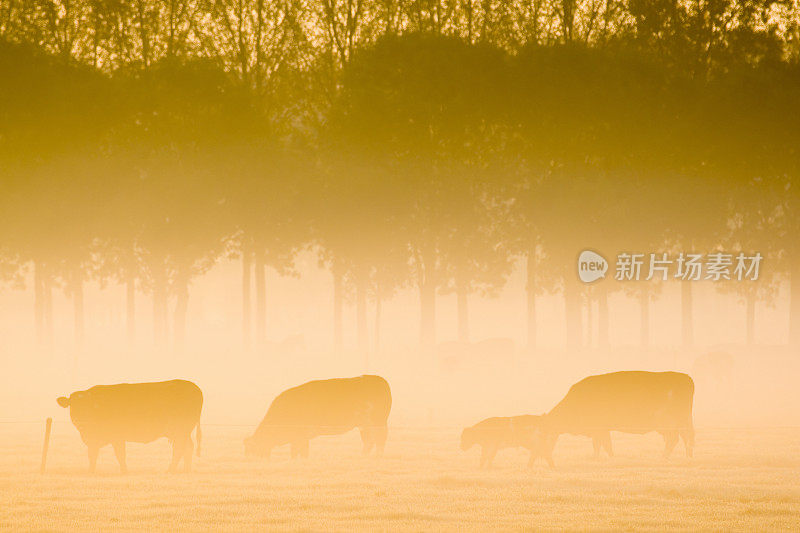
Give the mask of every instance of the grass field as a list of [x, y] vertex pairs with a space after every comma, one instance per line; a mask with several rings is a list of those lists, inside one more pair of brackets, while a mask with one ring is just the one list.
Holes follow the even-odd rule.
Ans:
[[204, 426], [203, 452], [191, 474], [165, 474], [170, 452], [167, 441], [128, 446], [129, 475], [120, 475], [111, 448], [102, 449], [97, 475], [88, 475], [85, 449], [75, 429], [63, 421], [55, 423], [46, 475], [38, 474], [43, 425], [0, 424], [0, 530], [250, 530], [259, 529], [302, 530], [344, 530], [567, 529], [800, 530], [800, 429], [739, 430], [698, 428], [696, 458], [687, 461], [680, 446], [672, 461], [660, 460], [661, 440], [658, 436], [613, 435], [618, 457], [593, 461], [589, 439], [562, 437], [556, 449], [556, 470], [541, 464], [529, 470], [522, 450], [501, 451], [490, 470], [477, 469], [477, 448], [465, 454], [458, 449], [458, 429], [392, 428], [384, 457], [361, 457], [358, 433], [313, 439], [309, 460], [291, 460], [286, 449], [278, 449], [270, 460], [246, 459], [240, 441], [252, 428]]

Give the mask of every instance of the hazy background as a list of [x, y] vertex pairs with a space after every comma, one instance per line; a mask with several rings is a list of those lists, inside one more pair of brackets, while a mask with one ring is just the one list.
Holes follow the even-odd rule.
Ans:
[[[636, 529], [733, 530], [800, 529], [800, 191], [800, 5], [797, 0], [496, 0], [1, 0], [0, 19], [0, 529], [345, 529]], [[554, 452], [556, 468], [527, 468], [524, 450], [501, 451], [492, 470], [478, 470], [477, 450], [459, 451], [460, 429], [491, 416], [545, 413], [587, 374], [636, 369], [685, 371], [695, 379], [695, 457], [684, 458], [681, 447], [665, 462], [661, 436], [613, 433], [616, 457], [593, 461], [586, 437], [562, 436]], [[203, 451], [190, 475], [166, 475], [168, 442], [128, 446], [129, 475], [119, 475], [109, 449], [102, 450], [97, 475], [87, 475], [86, 447], [56, 398], [94, 385], [177, 378], [194, 380], [204, 392]], [[313, 439], [309, 459], [293, 461], [284, 446], [269, 461], [244, 457], [243, 443], [281, 390], [310, 380], [368, 373], [384, 375], [393, 391], [386, 455], [362, 458], [357, 432]], [[763, 255], [758, 281], [616, 281], [612, 278], [617, 253], [717, 253]], [[598, 250], [612, 264], [606, 280], [585, 286], [577, 278], [576, 258], [583, 249]], [[47, 474], [38, 474], [45, 418], [54, 417]]]
[[[344, 305], [344, 347], [339, 353], [332, 350], [332, 282], [329, 275], [307, 253], [299, 261], [307, 267], [298, 279], [267, 275], [269, 291], [266, 342], [242, 348], [240, 266], [230, 262], [219, 264], [193, 285], [187, 320], [187, 340], [183, 349], [153, 347], [149, 298], [140, 295], [137, 323], [141, 329], [131, 344], [126, 339], [124, 288], [111, 286], [104, 289], [86, 284], [86, 338], [82, 347], [75, 347], [71, 300], [56, 292], [54, 299], [54, 348], [37, 350], [33, 345], [32, 296], [29, 291], [4, 291], [2, 358], [6, 369], [6, 382], [0, 397], [4, 421], [31, 421], [54, 415], [67, 423], [67, 413], [56, 406], [54, 396], [102, 383], [183, 377], [196, 380], [206, 393], [205, 423], [257, 424], [275, 394], [305, 380], [370, 372], [387, 376], [396, 391], [392, 421], [397, 425], [454, 426], [487, 416], [546, 412], [564, 395], [570, 384], [588, 374], [619, 369], [677, 370], [690, 372], [697, 382], [696, 419], [697, 426], [793, 426], [799, 421], [795, 352], [786, 347], [786, 306], [779, 297], [775, 307], [759, 308], [757, 342], [749, 347], [744, 341], [744, 307], [735, 297], [716, 293], [713, 282], [695, 284], [696, 345], [688, 349], [680, 346], [680, 291], [666, 289], [652, 305], [652, 347], [639, 346], [639, 302], [621, 294], [611, 297], [610, 348], [597, 348], [595, 312], [593, 344], [566, 351], [564, 347], [563, 300], [558, 294], [540, 297], [538, 348], [529, 351], [525, 343], [524, 285], [519, 272], [512, 274], [506, 287], [493, 299], [472, 298], [470, 310], [471, 338], [478, 340], [502, 337], [514, 340], [514, 348], [451, 360], [452, 352], [425, 351], [418, 344], [417, 294], [403, 290], [384, 303], [380, 347], [374, 348], [374, 330], [370, 328], [370, 350], [366, 355], [357, 348], [355, 306]], [[457, 340], [455, 296], [438, 298], [437, 337], [443, 341]], [[722, 363], [696, 366], [696, 360], [716, 351], [732, 355], [732, 366]]]
[[[175, 0], [167, 3], [136, 0], [113, 2], [35, 0], [5, 3], [0, 10], [0, 354], [4, 367], [0, 420], [20, 422], [67, 414], [55, 408], [54, 397], [95, 384], [180, 377], [196, 380], [206, 393], [205, 422], [255, 425], [278, 391], [309, 379], [373, 372], [386, 376], [396, 392], [392, 423], [454, 426], [492, 415], [546, 412], [574, 382], [593, 372], [635, 368], [688, 371], [696, 380], [698, 426], [793, 425], [800, 421], [796, 376], [800, 343], [800, 261], [797, 177], [800, 170], [800, 12], [797, 2], [504, 2]], [[611, 279], [617, 252], [720, 252], [764, 255], [758, 282], [616, 282]], [[612, 262], [609, 279], [584, 287], [575, 277], [575, 257], [583, 248], [597, 249]]]

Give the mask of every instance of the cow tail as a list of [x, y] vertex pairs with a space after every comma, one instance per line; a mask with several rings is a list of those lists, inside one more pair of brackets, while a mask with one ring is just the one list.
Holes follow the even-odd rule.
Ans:
[[196, 449], [196, 453], [198, 457], [201, 455], [201, 447], [202, 433], [201, 428], [199, 420], [196, 427], [196, 438], [197, 444]]

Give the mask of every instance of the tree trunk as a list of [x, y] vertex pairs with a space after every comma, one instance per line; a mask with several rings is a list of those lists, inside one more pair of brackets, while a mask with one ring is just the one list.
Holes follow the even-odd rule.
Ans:
[[34, 307], [35, 329], [36, 342], [41, 346], [44, 340], [44, 326], [43, 322], [44, 316], [44, 288], [42, 266], [37, 260], [34, 264]]
[[649, 347], [650, 335], [649, 303], [649, 295], [646, 289], [641, 289], [640, 300], [640, 309], [641, 313], [640, 320], [640, 341], [642, 349], [646, 349]]
[[43, 278], [43, 300], [44, 304], [43, 313], [44, 339], [45, 344], [48, 350], [52, 350], [54, 337], [53, 315], [52, 292], [52, 279], [49, 270], [45, 270]]
[[183, 349], [185, 341], [186, 326], [189, 294], [189, 274], [185, 270], [180, 272], [176, 281], [176, 303], [174, 313], [174, 338], [175, 348], [179, 350]]
[[163, 326], [160, 314], [160, 299], [159, 288], [154, 284], [153, 291], [153, 326], [154, 344], [159, 347], [162, 343], [163, 335]]
[[376, 289], [375, 319], [375, 323], [374, 327], [375, 331], [374, 338], [375, 338], [374, 345], [374, 351], [376, 355], [379, 353], [380, 345], [380, 328], [381, 324], [382, 302], [382, 297], [379, 283]]
[[242, 324], [243, 346], [245, 349], [249, 349], [251, 341], [251, 275], [252, 261], [250, 247], [244, 243], [242, 245]]
[[789, 262], [790, 290], [790, 312], [789, 341], [790, 345], [796, 348], [800, 348], [800, 259], [799, 254], [794, 254], [790, 253], [788, 258]]
[[469, 341], [469, 327], [468, 304], [468, 296], [465, 284], [460, 282], [457, 291], [457, 309], [458, 331], [458, 340], [465, 343]]
[[568, 348], [574, 349], [580, 347], [582, 335], [581, 304], [580, 293], [577, 280], [570, 273], [564, 281], [565, 316], [566, 322], [566, 344]]
[[83, 346], [84, 338], [84, 311], [83, 284], [82, 273], [77, 269], [72, 273], [71, 294], [73, 302], [74, 322], [74, 339], [75, 345], [79, 348]]
[[598, 301], [598, 346], [603, 349], [610, 347], [609, 346], [609, 327], [608, 304], [608, 289], [602, 286], [598, 286], [597, 303]]
[[687, 280], [681, 280], [681, 309], [682, 319], [681, 323], [682, 327], [682, 344], [684, 348], [691, 348], [693, 344], [693, 305], [692, 282]]
[[536, 290], [535, 267], [536, 259], [535, 254], [535, 250], [530, 250], [527, 255], [527, 265], [526, 263], [527, 277], [526, 291], [527, 295], [527, 342], [529, 350], [534, 350], [536, 346]]
[[421, 347], [427, 350], [433, 349], [435, 342], [435, 284], [431, 279], [425, 279], [419, 288], [420, 292], [420, 343]]
[[333, 283], [333, 311], [334, 333], [334, 349], [336, 354], [341, 354], [343, 346], [343, 295], [343, 270], [338, 259], [334, 259], [332, 267]]
[[170, 297], [168, 280], [166, 276], [166, 270], [165, 272], [163, 286], [161, 293], [160, 310], [161, 308], [160, 314], [162, 321], [162, 328], [164, 335], [163, 342], [166, 347], [173, 333], [170, 327], [169, 312], [169, 301]]
[[586, 345], [588, 348], [592, 348], [593, 324], [593, 315], [592, 310], [593, 302], [592, 293], [588, 291], [586, 298], [587, 305], [586, 336]]
[[367, 322], [367, 278], [365, 269], [359, 268], [356, 273], [356, 304], [357, 334], [358, 350], [364, 359], [366, 369], [368, 365], [369, 349], [368, 345]]
[[260, 250], [256, 252], [255, 267], [256, 308], [256, 343], [260, 345], [264, 344], [266, 340], [266, 287], [265, 283], [266, 268], [263, 251]]
[[748, 293], [746, 301], [746, 342], [748, 346], [752, 346], [754, 343], [754, 334], [755, 312], [755, 308], [756, 298], [754, 293]]
[[167, 318], [167, 284], [165, 266], [163, 259], [158, 259], [155, 264], [154, 272], [153, 303], [154, 333], [154, 342], [157, 347], [163, 347], [166, 343], [168, 335], [166, 322]]
[[133, 344], [135, 340], [135, 276], [131, 267], [126, 274], [126, 321], [127, 339], [129, 344]]

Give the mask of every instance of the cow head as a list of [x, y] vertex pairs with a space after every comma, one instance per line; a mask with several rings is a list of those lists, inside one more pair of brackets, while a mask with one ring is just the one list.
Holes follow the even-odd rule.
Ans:
[[476, 443], [474, 432], [474, 428], [469, 427], [463, 430], [461, 436], [461, 441], [460, 446], [462, 451], [466, 451], [473, 447]]
[[70, 408], [70, 417], [79, 430], [91, 422], [92, 412], [95, 403], [91, 401], [90, 394], [86, 391], [73, 392], [69, 397], [58, 397], [57, 400], [58, 405], [64, 408]]

